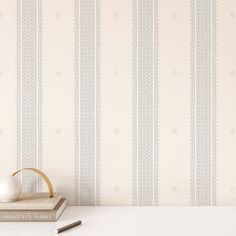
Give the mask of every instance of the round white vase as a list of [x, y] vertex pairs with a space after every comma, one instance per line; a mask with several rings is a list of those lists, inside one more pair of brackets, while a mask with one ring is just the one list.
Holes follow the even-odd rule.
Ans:
[[3, 202], [12, 202], [16, 201], [19, 196], [20, 196], [22, 188], [21, 183], [17, 177], [15, 176], [9, 175], [11, 176], [7, 176], [0, 179], [0, 201]]

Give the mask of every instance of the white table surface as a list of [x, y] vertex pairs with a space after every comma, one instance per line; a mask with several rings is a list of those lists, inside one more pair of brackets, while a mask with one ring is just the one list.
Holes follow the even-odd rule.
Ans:
[[220, 236], [236, 236], [236, 207], [119, 207], [73, 207], [71, 206], [66, 209], [57, 222], [49, 223], [0, 223], [0, 236], [48, 236], [55, 235], [55, 230], [56, 228], [72, 222], [80, 218], [84, 224], [81, 225], [58, 235], [73, 236], [77, 235], [82, 236], [158, 236]]

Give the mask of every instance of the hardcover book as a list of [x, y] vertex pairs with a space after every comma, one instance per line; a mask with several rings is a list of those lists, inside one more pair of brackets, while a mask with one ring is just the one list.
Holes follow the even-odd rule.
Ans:
[[53, 222], [57, 220], [62, 213], [66, 206], [66, 199], [62, 198], [55, 207], [54, 209], [50, 210], [30, 210], [32, 209], [24, 210], [0, 210], [0, 222]]
[[22, 193], [20, 197], [17, 201], [9, 203], [1, 202], [0, 203], [0, 210], [53, 210], [58, 203], [61, 199], [62, 198], [61, 194], [57, 193], [54, 193], [54, 196], [51, 198], [48, 197], [48, 193]]

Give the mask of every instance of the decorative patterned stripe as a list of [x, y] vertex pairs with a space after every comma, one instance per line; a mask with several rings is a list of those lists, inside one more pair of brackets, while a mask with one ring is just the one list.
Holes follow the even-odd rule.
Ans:
[[[42, 64], [42, 18], [42, 0], [38, 0], [38, 152], [37, 167], [40, 169], [42, 169], [42, 111]], [[39, 192], [43, 189], [41, 189], [42, 182], [40, 176], [37, 175], [38, 190]]]
[[[39, 10], [40, 2], [37, 0], [23, 0], [18, 2], [17, 23], [18, 39], [18, 71], [17, 77], [18, 81], [18, 96], [19, 100], [18, 105], [18, 160], [18, 167], [22, 168], [25, 167], [38, 167], [41, 152], [39, 153], [40, 132], [39, 130], [40, 116], [38, 113], [40, 110], [39, 102], [42, 100], [39, 97], [40, 88], [39, 87], [40, 65], [40, 38], [38, 33], [40, 21], [39, 16], [40, 18]], [[22, 175], [23, 189], [25, 191], [36, 191], [38, 188], [38, 178], [30, 173], [25, 173]]]
[[75, 4], [77, 9], [76, 18], [77, 16], [76, 22], [80, 24], [75, 27], [79, 27], [78, 32], [76, 35], [77, 58], [75, 62], [79, 67], [76, 76], [76, 88], [76, 113], [77, 111], [76, 129], [78, 129], [76, 136], [76, 160], [78, 171], [77, 177], [78, 185], [78, 196], [76, 196], [79, 205], [94, 205], [98, 203], [99, 193], [99, 180], [98, 182], [99, 175], [98, 171], [99, 167], [99, 113], [99, 55], [99, 37], [100, 39], [99, 30], [99, 1], [89, 0], [81, 0]]
[[153, 13], [152, 15], [153, 7], [153, 0], [139, 0], [138, 3], [138, 174], [138, 205], [153, 205], [153, 137], [153, 69]]
[[75, 205], [79, 205], [79, 1], [75, 0], [74, 4], [75, 10], [74, 8], [75, 21], [74, 32], [75, 36], [74, 45], [74, 57], [75, 87], [75, 91], [74, 110], [75, 110], [74, 114], [75, 128], [74, 132], [75, 138]]
[[191, 189], [192, 201], [192, 205], [196, 205], [195, 192], [195, 180], [196, 182], [195, 173], [196, 175], [195, 168], [195, 160], [196, 162], [195, 155], [195, 106], [195, 99], [196, 101], [195, 94], [195, 45], [196, 47], [195, 36], [196, 25], [195, 18], [195, 4], [196, 0], [192, 0], [191, 3], [191, 52], [191, 99], [192, 97], [191, 104], [191, 131], [191, 147], [192, 151], [191, 162], [192, 163], [191, 168]]
[[137, 15], [137, 0], [133, 0], [133, 49], [133, 98], [133, 205], [137, 205], [137, 156], [137, 64]]
[[156, 111], [155, 102], [157, 98], [154, 92], [157, 87], [157, 72], [155, 67], [157, 59], [156, 48], [153, 48], [157, 45], [155, 38], [157, 34], [156, 31], [155, 12], [157, 3], [152, 0], [138, 0], [136, 5], [134, 1], [133, 11], [134, 21], [134, 70], [134, 101], [133, 101], [135, 113], [133, 119], [135, 126], [133, 130], [134, 138], [134, 183], [136, 190], [134, 186], [134, 204], [141, 205], [151, 205], [156, 204], [157, 199], [156, 192], [157, 192], [156, 185], [156, 173], [153, 172], [156, 170], [157, 139], [156, 128]]
[[212, 101], [213, 89], [213, 72], [212, 63], [213, 59], [212, 34], [212, 0], [197, 0], [196, 3], [196, 71], [196, 118], [196, 182], [196, 205], [211, 205], [212, 201], [213, 191], [212, 184], [214, 180], [212, 179], [213, 175], [214, 159], [212, 153], [213, 144], [211, 140], [214, 140], [212, 127], [214, 119], [213, 115], [214, 105]]
[[21, 0], [17, 0], [17, 169], [20, 169], [21, 167]]
[[101, 62], [100, 53], [100, 4], [100, 0], [96, 0], [96, 205], [100, 205], [100, 139], [101, 141], [100, 134], [100, 60]]
[[159, 106], [159, 85], [158, 81], [159, 71], [159, 44], [158, 40], [159, 32], [158, 33], [159, 27], [159, 9], [158, 0], [154, 0], [154, 29], [154, 96], [154, 126], [154, 171], [154, 200], [153, 204], [158, 206], [158, 191], [159, 171], [158, 155], [159, 147], [159, 118], [158, 114]]
[[216, 205], [216, 124], [217, 126], [216, 117], [216, 61], [217, 57], [216, 52], [216, 0], [212, 0], [212, 205]]

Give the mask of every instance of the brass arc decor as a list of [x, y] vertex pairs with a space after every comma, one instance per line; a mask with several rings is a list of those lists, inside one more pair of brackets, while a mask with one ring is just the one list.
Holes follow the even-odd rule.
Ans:
[[22, 171], [23, 171], [27, 170], [32, 171], [37, 174], [41, 176], [45, 181], [48, 187], [49, 194], [49, 198], [52, 198], [53, 196], [53, 188], [51, 182], [47, 176], [48, 175], [46, 175], [41, 171], [35, 168], [25, 168], [18, 170], [11, 175], [14, 176], [18, 173]]

